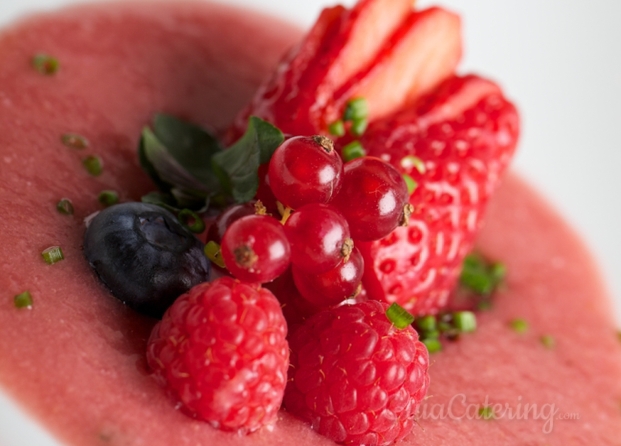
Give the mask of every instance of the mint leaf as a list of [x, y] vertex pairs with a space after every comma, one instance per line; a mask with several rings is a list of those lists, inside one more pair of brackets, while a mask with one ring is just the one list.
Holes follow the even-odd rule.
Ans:
[[237, 203], [242, 203], [252, 200], [258, 188], [258, 169], [260, 164], [268, 162], [276, 148], [283, 142], [284, 136], [279, 129], [257, 117], [251, 116], [245, 134], [227, 150], [215, 154], [212, 158], [212, 168], [220, 180], [225, 192], [229, 193]]
[[215, 192], [220, 188], [211, 168], [211, 156], [223, 150], [216, 138], [200, 127], [167, 114], [157, 114], [154, 120], [153, 131], [156, 137], [178, 163], [183, 168], [202, 183], [207, 190]]

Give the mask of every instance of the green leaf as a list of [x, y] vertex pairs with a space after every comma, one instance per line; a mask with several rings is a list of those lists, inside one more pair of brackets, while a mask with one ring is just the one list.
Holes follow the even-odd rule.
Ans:
[[181, 189], [196, 191], [206, 194], [210, 192], [208, 188], [184, 168], [169, 152], [166, 146], [162, 144], [154, 133], [148, 128], [144, 128], [140, 146], [140, 155], [141, 163], [159, 187], [161, 183], [164, 187], [160, 187], [163, 191], [170, 190], [173, 185]]
[[218, 176], [225, 191], [232, 195], [233, 199], [239, 203], [250, 201], [256, 193], [259, 184], [258, 173], [259, 165], [268, 162], [276, 148], [284, 141], [284, 136], [279, 129], [257, 117], [251, 116], [249, 120], [248, 127], [244, 135], [228, 149], [212, 156], [212, 166], [214, 171]]
[[205, 186], [209, 191], [215, 191], [220, 188], [216, 178], [211, 169], [211, 159], [213, 155], [223, 150], [217, 139], [199, 126], [183, 121], [173, 116], [165, 114], [157, 114], [154, 120], [153, 131], [156, 137], [178, 163], [182, 167]]

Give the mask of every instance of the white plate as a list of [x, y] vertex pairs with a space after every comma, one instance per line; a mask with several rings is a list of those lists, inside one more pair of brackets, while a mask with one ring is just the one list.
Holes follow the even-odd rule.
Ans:
[[[549, 198], [583, 235], [597, 258], [614, 295], [617, 320], [621, 321], [621, 177], [619, 171], [621, 164], [621, 34], [618, 19], [621, 15], [621, 3], [615, 0], [555, 1], [440, 0], [436, 2], [462, 13], [465, 27], [465, 57], [462, 70], [480, 73], [500, 81], [508, 95], [517, 102], [523, 116], [523, 137], [514, 166]], [[0, 444], [7, 446], [54, 446], [59, 445], [5, 397], [0, 394]], [[226, 3], [250, 6], [294, 21], [305, 27], [311, 24], [321, 7], [335, 2], [322, 0], [295, 2], [288, 0], [231, 0]], [[76, 2], [71, 0], [21, 0], [17, 2], [0, 1], [0, 26], [24, 14]], [[424, 0], [419, 5], [431, 5], [432, 1]], [[341, 3], [353, 4], [350, 0]]]

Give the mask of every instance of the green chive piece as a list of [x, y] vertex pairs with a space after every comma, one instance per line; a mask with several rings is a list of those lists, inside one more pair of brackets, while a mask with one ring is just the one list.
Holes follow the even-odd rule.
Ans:
[[64, 256], [62, 250], [59, 246], [51, 246], [40, 253], [43, 259], [47, 264], [52, 265], [64, 259]]
[[198, 234], [202, 233], [205, 229], [205, 224], [202, 218], [194, 212], [189, 209], [182, 209], [178, 214], [178, 218], [179, 222], [189, 230], [194, 233]]
[[73, 215], [74, 213], [74, 208], [72, 202], [67, 198], [63, 198], [57, 203], [56, 208], [58, 212], [64, 215]]
[[467, 311], [461, 311], [453, 313], [453, 323], [456, 329], [461, 333], [470, 333], [476, 331], [477, 323], [476, 316], [473, 312]]
[[422, 340], [423, 344], [427, 347], [429, 353], [431, 354], [436, 353], [442, 351], [443, 347], [441, 341], [437, 338], [428, 338]]
[[343, 121], [355, 121], [368, 118], [368, 106], [367, 102], [365, 98], [360, 97], [352, 99], [347, 102], [343, 116]]
[[555, 348], [556, 346], [556, 341], [554, 337], [550, 335], [544, 335], [540, 337], [540, 341], [544, 347], [551, 350]]
[[368, 126], [368, 121], [365, 117], [361, 119], [357, 119], [353, 120], [350, 129], [351, 134], [354, 136], [358, 137], [362, 136], [365, 132]]
[[61, 136], [61, 140], [64, 145], [70, 148], [78, 150], [82, 150], [88, 148], [90, 142], [86, 138], [78, 134], [72, 133], [66, 133]]
[[426, 168], [424, 163], [421, 159], [417, 157], [412, 155], [408, 155], [401, 159], [400, 164], [405, 169], [415, 168], [420, 174], [424, 174], [426, 172]]
[[418, 184], [410, 175], [406, 174], [402, 174], [402, 176], [405, 182], [407, 187], [408, 193], [411, 196], [418, 186]]
[[212, 262], [218, 266], [222, 268], [226, 268], [223, 259], [221, 255], [221, 250], [219, 244], [213, 241], [208, 241], [204, 248], [204, 252], [207, 258]]
[[103, 171], [103, 163], [100, 157], [94, 155], [90, 155], [84, 158], [82, 162], [85, 168], [90, 175], [95, 176], [100, 176]]
[[465, 287], [477, 294], [484, 295], [491, 295], [503, 280], [506, 274], [506, 269], [504, 265], [500, 263], [495, 263], [491, 264], [479, 254], [471, 253], [464, 260], [460, 277], [460, 283]]
[[510, 328], [514, 330], [516, 332], [521, 334], [525, 333], [529, 330], [529, 326], [528, 322], [524, 319], [520, 318], [512, 319], [509, 323]]
[[58, 72], [60, 66], [59, 61], [55, 58], [49, 55], [40, 53], [34, 56], [32, 60], [32, 64], [35, 69], [40, 73], [46, 75], [53, 75]]
[[397, 303], [392, 303], [386, 311], [386, 315], [395, 327], [399, 329], [403, 329], [412, 324], [415, 318], [406, 310]]
[[359, 141], [353, 141], [342, 148], [342, 156], [345, 161], [350, 161], [354, 159], [362, 157], [366, 155], [366, 151], [364, 149], [362, 145]]
[[16, 308], [26, 308], [31, 309], [33, 303], [31, 293], [28, 291], [26, 291], [14, 296], [14, 304]]
[[491, 420], [495, 418], [495, 415], [492, 407], [488, 406], [483, 406], [479, 409], [478, 413], [480, 418], [484, 420]]
[[334, 136], [340, 137], [345, 135], [345, 126], [343, 120], [337, 120], [330, 124], [328, 128], [330, 134]]
[[117, 192], [113, 190], [104, 190], [100, 192], [98, 196], [98, 200], [103, 206], [108, 207], [118, 203], [119, 201], [119, 197]]
[[416, 327], [421, 331], [425, 333], [429, 333], [433, 332], [437, 330], [437, 318], [433, 315], [427, 315], [416, 319]]

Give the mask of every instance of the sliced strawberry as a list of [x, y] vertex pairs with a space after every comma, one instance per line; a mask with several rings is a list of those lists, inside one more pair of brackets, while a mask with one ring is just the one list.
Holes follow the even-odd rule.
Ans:
[[369, 297], [388, 302], [397, 302], [412, 312], [418, 314], [434, 313], [445, 305], [456, 281], [463, 258], [471, 249], [486, 203], [515, 149], [519, 131], [519, 121], [515, 107], [504, 98], [499, 88], [491, 82], [475, 76], [451, 77], [429, 95], [419, 101], [412, 109], [398, 113], [371, 125], [365, 134], [362, 142], [369, 155], [378, 156], [413, 178], [418, 184], [410, 199], [414, 211], [407, 227], [399, 228], [385, 238], [376, 242], [356, 244], [365, 257], [365, 272], [363, 283]]
[[254, 115], [270, 121], [289, 134], [306, 135], [321, 133], [325, 128], [323, 116], [325, 108], [332, 103], [335, 91], [358, 72], [368, 66], [375, 58], [390, 37], [408, 16], [412, 8], [413, 0], [360, 0], [353, 9], [348, 10], [340, 6], [325, 9], [304, 41], [285, 58], [269, 81], [260, 88], [251, 104], [239, 117], [229, 139], [239, 136], [245, 127], [248, 115]]
[[336, 119], [342, 112], [346, 101], [354, 97], [363, 97], [368, 101], [369, 117], [371, 121], [388, 115], [412, 103], [419, 97], [431, 91], [438, 85], [453, 74], [461, 57], [461, 24], [458, 16], [441, 8], [431, 8], [420, 12], [412, 12], [401, 26], [367, 68], [354, 76], [337, 92], [332, 108], [325, 112], [328, 122]]

